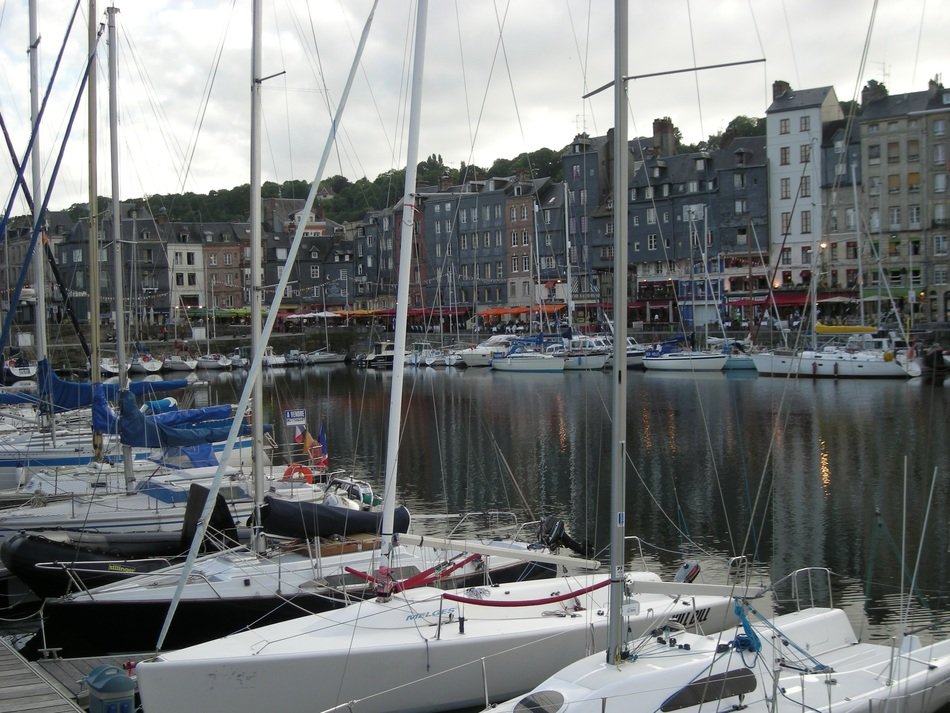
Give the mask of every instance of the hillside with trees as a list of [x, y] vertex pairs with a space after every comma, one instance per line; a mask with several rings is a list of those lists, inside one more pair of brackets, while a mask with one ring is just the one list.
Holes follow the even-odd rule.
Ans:
[[[432, 154], [418, 165], [418, 181], [421, 186], [437, 188], [444, 176], [450, 185], [459, 185], [470, 180], [519, 175], [534, 177], [549, 177], [556, 182], [562, 180], [561, 150], [543, 148], [509, 159], [498, 158], [487, 168], [463, 163], [457, 168], [445, 165], [441, 155]], [[320, 186], [329, 197], [320, 201], [320, 208], [326, 218], [338, 222], [358, 220], [368, 212], [394, 205], [403, 195], [405, 170], [392, 170], [378, 175], [375, 179], [361, 178], [355, 181], [339, 175], [324, 178]], [[213, 190], [208, 193], [156, 194], [127, 201], [146, 205], [153, 215], [165, 214], [171, 222], [242, 222], [247, 220], [250, 197], [249, 183], [230, 188]], [[702, 150], [714, 150], [734, 136], [765, 135], [765, 119], [738, 116], [722, 131], [695, 145], [682, 144], [680, 131], [674, 128], [678, 153]], [[309, 182], [301, 180], [289, 180], [282, 183], [266, 182], [262, 184], [263, 198], [307, 198]], [[71, 218], [78, 221], [88, 216], [86, 203], [77, 203], [66, 209]], [[110, 202], [107, 198], [99, 197], [100, 214], [108, 210]]]

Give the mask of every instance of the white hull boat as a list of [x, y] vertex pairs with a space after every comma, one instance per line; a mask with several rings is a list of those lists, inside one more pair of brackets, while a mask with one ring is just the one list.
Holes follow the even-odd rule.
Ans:
[[517, 352], [492, 359], [491, 366], [492, 370], [510, 372], [547, 373], [556, 373], [563, 372], [565, 368], [565, 360], [554, 355], [537, 352]]
[[887, 352], [859, 351], [830, 347], [819, 351], [806, 350], [796, 353], [776, 352], [766, 352], [754, 353], [752, 357], [757, 371], [761, 376], [798, 376], [822, 378], [859, 378], [900, 379], [921, 375], [919, 364], [909, 362], [900, 355], [896, 356]]
[[626, 713], [630, 711], [745, 711], [749, 713], [886, 713], [931, 713], [950, 703], [950, 640], [924, 646], [916, 636], [907, 635], [899, 645], [867, 644], [859, 641], [845, 613], [841, 609], [809, 608], [713, 637], [670, 631], [632, 643], [637, 655], [609, 664], [603, 651], [566, 667], [527, 694], [490, 709], [494, 713], [519, 711], [543, 713]]
[[232, 362], [230, 358], [220, 353], [209, 353], [197, 357], [196, 369], [209, 370], [224, 370], [232, 368]]
[[171, 371], [182, 371], [187, 372], [195, 370], [198, 364], [197, 360], [189, 357], [185, 357], [178, 355], [172, 355], [164, 358], [163, 363], [163, 369]]
[[147, 354], [133, 357], [129, 364], [128, 371], [131, 374], [158, 374], [163, 368], [164, 364], [163, 360]]
[[[428, 587], [406, 590], [389, 600], [365, 601], [336, 610], [244, 632], [142, 661], [136, 668], [144, 709], [151, 713], [168, 713], [191, 709], [214, 713], [258, 713], [279, 701], [282, 713], [323, 711], [352, 702], [348, 710], [361, 713], [400, 713], [447, 710], [484, 703], [486, 687], [497, 701], [523, 691], [572, 660], [604, 646], [607, 623], [607, 575], [590, 575], [445, 591]], [[646, 594], [628, 602], [628, 626], [641, 634], [672, 620], [708, 631], [725, 628], [735, 621], [728, 597], [698, 595], [692, 599]], [[628, 574], [628, 579], [660, 580], [655, 574]]]
[[654, 356], [647, 355], [643, 359], [642, 364], [647, 370], [654, 371], [719, 371], [723, 369], [727, 359], [727, 355], [719, 353], [687, 352], [675, 352]]

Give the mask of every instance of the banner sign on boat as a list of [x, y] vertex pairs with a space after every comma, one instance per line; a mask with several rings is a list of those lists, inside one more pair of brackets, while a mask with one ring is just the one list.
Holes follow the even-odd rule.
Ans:
[[284, 413], [284, 420], [286, 426], [306, 425], [306, 409], [286, 409]]

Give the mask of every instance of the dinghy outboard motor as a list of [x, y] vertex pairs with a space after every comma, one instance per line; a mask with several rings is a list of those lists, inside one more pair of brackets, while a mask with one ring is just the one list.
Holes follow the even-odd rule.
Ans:
[[554, 551], [562, 547], [566, 547], [580, 556], [586, 556], [586, 548], [581, 544], [574, 540], [566, 531], [563, 521], [559, 518], [553, 515], [549, 515], [540, 522], [538, 530], [538, 540], [543, 545]]
[[674, 578], [674, 581], [680, 583], [692, 583], [698, 575], [700, 571], [700, 566], [698, 560], [687, 560], [681, 565]]

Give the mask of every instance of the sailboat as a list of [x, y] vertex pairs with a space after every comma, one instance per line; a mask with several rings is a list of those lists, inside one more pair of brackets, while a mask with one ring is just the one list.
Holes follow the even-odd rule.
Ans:
[[[950, 640], [924, 646], [915, 634], [905, 634], [902, 641], [891, 646], [860, 643], [844, 611], [828, 607], [811, 607], [772, 618], [751, 604], [766, 591], [734, 593], [739, 625], [714, 635], [691, 634], [673, 626], [659, 626], [643, 637], [631, 636], [613, 600], [610, 613], [619, 638], [604, 651], [579, 659], [552, 675], [529, 692], [490, 709], [494, 713], [618, 713], [632, 711], [754, 711], [764, 713], [813, 711], [844, 713], [896, 710], [931, 713], [950, 702]], [[792, 573], [788, 579], [796, 602], [805, 602], [817, 592], [832, 592], [830, 570], [808, 569]], [[615, 0], [617, 41], [620, 70], [626, 70], [627, 0]], [[615, 82], [623, 81], [619, 70]]]
[[[373, 574], [378, 596], [339, 609], [249, 630], [142, 661], [135, 667], [144, 709], [154, 713], [192, 708], [232, 713], [258, 711], [279, 701], [280, 710], [290, 713], [343, 707], [364, 712], [438, 711], [469, 706], [521, 692], [582, 652], [601, 646], [607, 633], [607, 588], [615, 589], [626, 602], [629, 626], [640, 633], [675, 619], [694, 629], [713, 630], [731, 622], [730, 599], [697, 591], [689, 598], [649, 595], [623, 597], [641, 581], [659, 583], [659, 577], [649, 572], [624, 573], [622, 564], [610, 574], [564, 575], [549, 579], [452, 590], [429, 587], [402, 588], [386, 568]], [[396, 321], [396, 353], [405, 352], [410, 239], [413, 224], [416, 157], [427, 4], [420, 0], [417, 11], [410, 120]], [[390, 564], [398, 564], [398, 551], [402, 544], [422, 541], [407, 535], [395, 537], [386, 505], [394, 500], [404, 358], [394, 361], [383, 522], [383, 552]], [[618, 362], [620, 391], [625, 391], [625, 364]], [[691, 566], [683, 570], [693, 577], [698, 569]]]
[[[376, 535], [360, 536], [367, 528], [354, 532], [359, 524], [372, 518], [371, 534], [378, 530], [378, 514], [366, 511], [376, 500], [357, 480], [338, 490], [333, 487], [336, 477], [330, 479], [331, 496], [352, 496], [349, 502], [332, 505], [325, 499], [322, 507], [285, 503], [270, 497], [263, 498], [260, 521], [264, 531], [296, 539], [287, 546], [239, 548], [199, 560], [193, 557], [184, 564], [47, 603], [47, 611], [55, 611], [57, 633], [47, 629], [46, 640], [58, 647], [65, 642], [71, 655], [137, 650], [185, 646], [257, 625], [299, 617], [311, 611], [325, 611], [376, 592], [376, 578], [358, 574], [378, 570], [382, 559]], [[548, 538], [549, 548], [529, 549], [528, 544], [508, 539], [483, 543], [479, 554], [470, 553], [453, 542], [396, 546], [390, 554], [386, 576], [399, 577], [392, 585], [399, 589], [424, 584], [471, 586], [550, 575], [556, 566], [580, 561], [549, 553], [560, 541], [555, 534]], [[408, 512], [391, 504], [382, 514], [389, 537], [408, 530]], [[246, 402], [260, 372], [264, 346], [258, 345], [239, 407]], [[274, 529], [278, 509], [294, 519], [299, 527]], [[349, 81], [353, 78], [369, 30], [367, 22]], [[116, 636], [102, 637], [94, 634], [106, 625], [118, 630]], [[272, 309], [261, 338], [264, 342], [278, 310]], [[307, 201], [313, 201], [320, 176], [319, 171]], [[288, 261], [292, 261], [301, 236], [299, 230]], [[334, 141], [331, 133], [324, 154], [324, 164]], [[170, 609], [176, 613], [171, 622], [166, 616]], [[292, 478], [278, 484], [292, 485]], [[338, 112], [345, 106], [345, 94]]]

